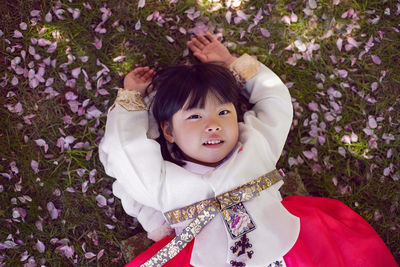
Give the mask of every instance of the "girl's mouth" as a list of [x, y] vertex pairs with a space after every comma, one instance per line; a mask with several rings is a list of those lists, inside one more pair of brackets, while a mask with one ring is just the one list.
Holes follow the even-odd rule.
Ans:
[[221, 144], [225, 142], [222, 140], [210, 140], [205, 142], [204, 141], [203, 145], [208, 146], [216, 146]]

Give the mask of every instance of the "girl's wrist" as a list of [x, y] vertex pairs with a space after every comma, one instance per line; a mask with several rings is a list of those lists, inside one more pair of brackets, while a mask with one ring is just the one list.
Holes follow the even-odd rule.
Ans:
[[225, 63], [228, 68], [237, 58], [238, 57], [230, 56], [230, 58], [228, 58], [225, 62]]
[[144, 94], [145, 89], [137, 88], [128, 87], [124, 87], [123, 89], [128, 91], [132, 91], [140, 93], [140, 94], [143, 98]]
[[143, 96], [141, 92], [137, 90], [131, 90], [124, 88], [120, 88], [118, 91], [117, 97], [115, 101], [115, 102], [119, 104], [124, 108], [129, 111], [136, 110], [145, 110], [147, 107], [146, 103], [143, 100]]

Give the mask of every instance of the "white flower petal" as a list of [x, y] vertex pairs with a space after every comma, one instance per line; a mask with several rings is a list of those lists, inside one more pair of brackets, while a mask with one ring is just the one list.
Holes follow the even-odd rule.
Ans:
[[317, 8], [317, 4], [315, 0], [309, 0], [308, 3], [309, 3], [309, 7], [312, 9], [313, 9]]
[[142, 8], [145, 6], [145, 0], [139, 0], [138, 7], [139, 8], [137, 9]]

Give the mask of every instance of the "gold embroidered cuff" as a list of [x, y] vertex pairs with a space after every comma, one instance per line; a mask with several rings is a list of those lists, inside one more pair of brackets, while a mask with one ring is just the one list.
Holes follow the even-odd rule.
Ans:
[[126, 90], [122, 88], [121, 87], [118, 91], [117, 97], [115, 101], [117, 103], [127, 110], [129, 111], [133, 111], [146, 110], [147, 106], [143, 100], [142, 96], [141, 95], [138, 91], [130, 90]]
[[232, 70], [238, 74], [242, 78], [247, 82], [249, 80], [257, 74], [260, 63], [255, 59], [247, 54], [243, 54], [243, 55], [234, 61], [229, 67]]

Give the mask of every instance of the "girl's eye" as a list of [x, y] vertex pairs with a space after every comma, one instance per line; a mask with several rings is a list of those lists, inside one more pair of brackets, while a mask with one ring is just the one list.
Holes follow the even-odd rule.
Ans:
[[191, 115], [187, 118], [190, 119], [199, 119], [200, 117], [200, 115], [194, 114], [192, 115]]
[[220, 112], [219, 115], [226, 115], [230, 113], [230, 111], [228, 110], [224, 110]]

